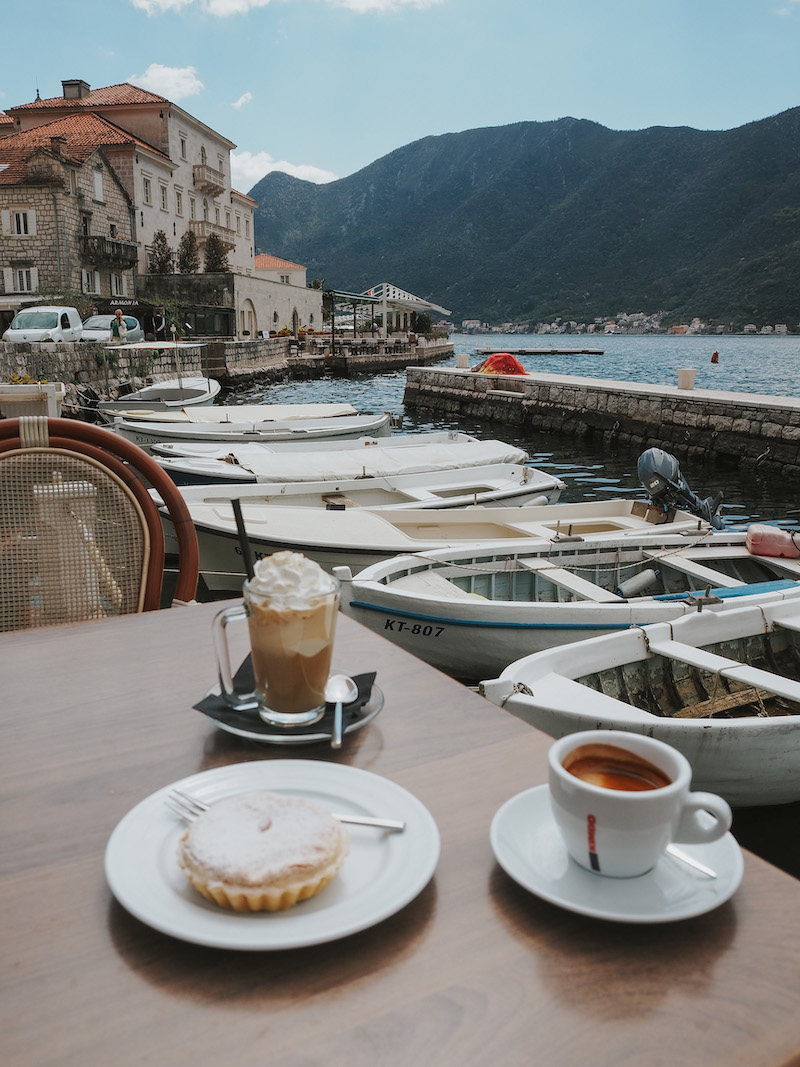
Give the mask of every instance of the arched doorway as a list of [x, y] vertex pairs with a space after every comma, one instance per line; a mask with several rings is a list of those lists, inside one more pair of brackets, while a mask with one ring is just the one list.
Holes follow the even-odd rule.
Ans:
[[257, 314], [253, 302], [248, 298], [241, 303], [239, 317], [239, 331], [241, 336], [257, 337], [258, 323]]

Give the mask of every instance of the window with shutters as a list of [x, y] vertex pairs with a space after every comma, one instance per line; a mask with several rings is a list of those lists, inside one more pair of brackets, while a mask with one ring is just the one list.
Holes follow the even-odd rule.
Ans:
[[99, 271], [90, 269], [82, 269], [82, 291], [86, 293], [99, 294], [100, 290], [100, 278]]
[[39, 290], [38, 268], [32, 267], [9, 267], [3, 268], [3, 283], [6, 293], [18, 292], [23, 293], [35, 292]]

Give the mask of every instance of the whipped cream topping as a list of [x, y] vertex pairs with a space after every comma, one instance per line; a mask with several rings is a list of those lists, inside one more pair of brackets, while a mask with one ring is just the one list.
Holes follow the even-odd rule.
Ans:
[[338, 584], [337, 580], [322, 569], [319, 564], [299, 553], [288, 551], [280, 551], [258, 561], [255, 565], [253, 578], [248, 581], [248, 589], [257, 596], [287, 598], [290, 602], [289, 606], [302, 606], [320, 595], [325, 595], [335, 591]]

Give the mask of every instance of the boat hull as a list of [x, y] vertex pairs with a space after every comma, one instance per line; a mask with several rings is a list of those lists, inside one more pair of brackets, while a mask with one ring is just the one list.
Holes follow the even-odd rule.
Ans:
[[[484, 507], [540, 506], [555, 502], [563, 489], [562, 481], [534, 468], [513, 464], [498, 463], [487, 466], [439, 472], [435, 471], [384, 478], [358, 478], [335, 481], [262, 484], [224, 484], [180, 485], [181, 493], [198, 521], [204, 511], [232, 514], [232, 500], [239, 499], [248, 518], [262, 508], [285, 507], [303, 507], [320, 511], [359, 508], [377, 508], [383, 511], [422, 509], [445, 510], [477, 504]], [[177, 539], [168, 513], [162, 508], [167, 553], [177, 552]]]
[[[291, 455], [275, 446], [275, 452], [265, 451], [264, 445], [234, 446], [214, 458], [170, 456], [155, 453], [156, 448], [163, 450], [163, 446], [154, 446], [154, 459], [177, 484], [252, 484], [362, 481], [365, 485], [380, 478], [425, 476], [436, 472], [443, 476], [461, 470], [495, 464], [512, 466], [523, 464], [528, 456], [521, 450], [498, 441], [483, 441], [420, 443], [416, 447], [392, 446], [393, 437], [352, 440], [352, 448], [324, 448], [324, 443], [317, 443], [315, 450], [294, 448]], [[564, 485], [557, 477], [529, 468], [532, 479], [553, 488]], [[381, 440], [387, 442], [384, 448], [375, 443]], [[480, 501], [465, 499], [464, 504]], [[349, 443], [336, 440], [337, 446]]]
[[391, 430], [391, 414], [385, 413], [378, 415], [342, 416], [335, 418], [249, 423], [175, 423], [154, 421], [146, 422], [115, 418], [113, 429], [149, 453], [153, 444], [171, 441], [212, 441], [233, 444], [244, 442], [268, 443], [272, 441], [315, 440], [323, 442], [327, 439], [346, 438], [360, 438], [368, 435], [377, 437], [388, 436]]
[[203, 377], [183, 377], [185, 378], [167, 380], [139, 389], [116, 401], [102, 401], [97, 406], [97, 411], [110, 423], [117, 417], [136, 419], [149, 412], [179, 410], [188, 407], [204, 407], [212, 405], [220, 392], [220, 382]]
[[[606, 531], [601, 537], [625, 536], [654, 526], [646, 517], [658, 511], [636, 502], [623, 501], [581, 505], [555, 505], [520, 507], [472, 507], [438, 510], [415, 508], [390, 512], [380, 508], [346, 509], [342, 511], [315, 511], [294, 507], [264, 507], [244, 516], [248, 537], [256, 556], [265, 556], [283, 548], [298, 551], [319, 562], [327, 570], [344, 565], [355, 571], [407, 552], [424, 553], [501, 542], [503, 557], [520, 540], [519, 551], [552, 550], [552, 539], [559, 529], [600, 529]], [[243, 570], [233, 509], [216, 509], [213, 514], [188, 506], [200, 542], [200, 566], [210, 590], [238, 588]], [[697, 528], [697, 519], [687, 513], [675, 513], [673, 521], [659, 528], [676, 530]]]
[[[787, 561], [759, 559], [756, 565], [745, 549], [742, 535], [715, 536], [714, 543], [741, 552], [739, 566], [750, 571], [747, 581], [729, 580], [731, 560], [721, 560], [716, 582], [700, 571], [698, 580], [685, 579], [686, 592], [658, 597], [648, 595], [621, 597], [601, 589], [597, 599], [570, 599], [546, 578], [550, 562], [567, 568], [568, 545], [559, 550], [545, 542], [488, 547], [481, 554], [471, 550], [433, 552], [426, 562], [414, 556], [401, 557], [351, 576], [336, 571], [342, 582], [342, 610], [356, 620], [439, 669], [470, 685], [500, 673], [511, 661], [544, 650], [642, 626], [676, 620], [698, 611], [692, 590], [703, 591], [709, 579], [716, 602], [702, 607], [705, 612], [720, 612], [745, 602], [770, 602], [785, 589], [799, 588], [800, 567]], [[606, 550], [611, 566], [645, 566], [647, 562], [632, 539], [624, 548]], [[544, 565], [544, 580], [534, 587], [517, 557], [527, 561], [535, 554]], [[640, 536], [645, 550], [657, 553], [659, 545], [650, 534]], [[468, 575], [450, 581], [451, 575]]]

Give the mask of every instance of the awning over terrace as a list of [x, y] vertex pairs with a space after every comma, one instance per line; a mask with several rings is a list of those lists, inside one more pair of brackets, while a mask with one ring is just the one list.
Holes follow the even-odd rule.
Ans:
[[382, 336], [386, 336], [389, 329], [404, 330], [408, 329], [411, 312], [431, 312], [449, 316], [451, 311], [439, 305], [414, 295], [390, 283], [381, 282], [362, 293], [352, 293], [335, 290], [329, 290], [333, 297], [334, 305], [347, 305], [352, 307], [353, 315], [353, 328], [355, 332], [359, 312], [374, 317], [378, 305], [382, 318]]

